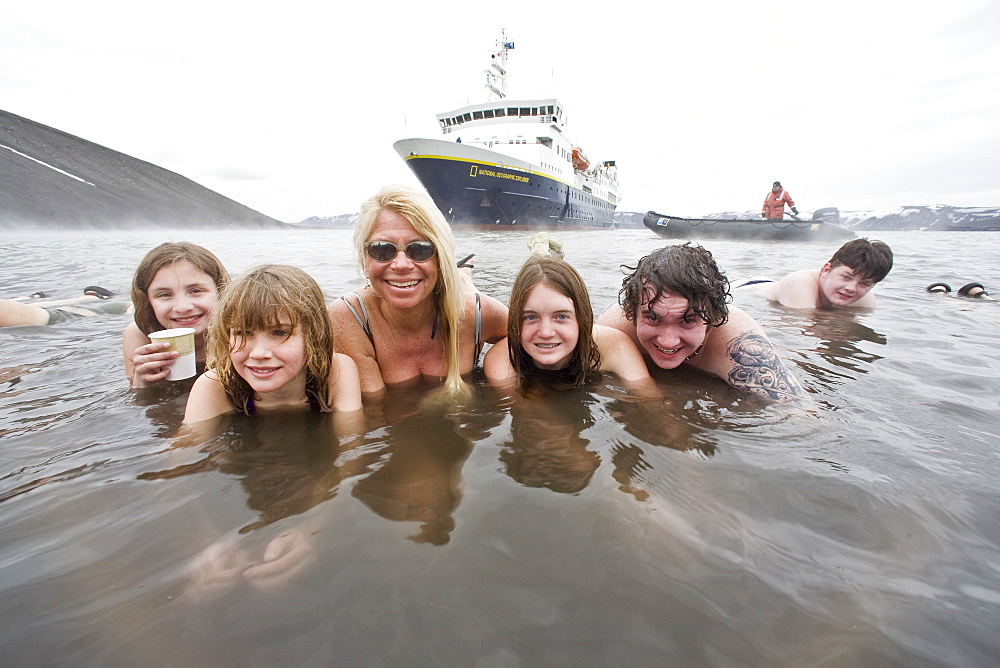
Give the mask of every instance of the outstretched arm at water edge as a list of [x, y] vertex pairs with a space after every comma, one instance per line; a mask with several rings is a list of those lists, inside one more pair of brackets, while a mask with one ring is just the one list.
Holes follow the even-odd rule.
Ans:
[[331, 406], [335, 412], [333, 418], [334, 427], [337, 435], [362, 435], [365, 430], [365, 418], [363, 410], [360, 375], [357, 365], [350, 356], [340, 353], [334, 353], [333, 360], [338, 369], [335, 373], [331, 374], [329, 392]]

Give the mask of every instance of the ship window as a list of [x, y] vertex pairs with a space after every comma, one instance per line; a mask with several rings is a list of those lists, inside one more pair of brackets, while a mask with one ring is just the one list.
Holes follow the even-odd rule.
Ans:
[[520, 108], [520, 115], [523, 116], [528, 116], [530, 112], [530, 108]]
[[507, 111], [507, 115], [510, 116], [517, 116], [518, 114], [518, 109], [516, 108], [508, 108]]
[[471, 120], [471, 117], [469, 113], [465, 113], [464, 115], [463, 113], [462, 119], [465, 123], [466, 122]]
[[477, 120], [482, 120], [483, 118], [483, 112], [481, 111], [474, 111], [473, 114], [473, 118]]
[[538, 114], [538, 109], [536, 106], [535, 108], [531, 108], [531, 112], [530, 112], [532, 116], [537, 116]]
[[494, 112], [497, 118], [498, 117], [504, 117], [505, 115], [505, 110], [501, 108], [502, 109], [495, 109]]
[[483, 113], [486, 119], [487, 118], [493, 118], [494, 116], [493, 110], [485, 110]]

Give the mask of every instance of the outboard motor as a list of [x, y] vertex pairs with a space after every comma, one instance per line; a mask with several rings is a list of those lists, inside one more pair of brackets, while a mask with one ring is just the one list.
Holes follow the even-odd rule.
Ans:
[[812, 217], [812, 222], [827, 223], [837, 225], [840, 221], [839, 210], [835, 207], [826, 207], [815, 210]]

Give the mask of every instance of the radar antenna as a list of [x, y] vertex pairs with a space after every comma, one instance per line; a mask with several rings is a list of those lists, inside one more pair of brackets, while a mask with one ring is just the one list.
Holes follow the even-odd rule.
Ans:
[[497, 42], [491, 56], [491, 67], [485, 71], [487, 76], [486, 88], [489, 92], [488, 102], [497, 99], [503, 99], [507, 97], [507, 73], [506, 64], [508, 51], [514, 49], [514, 41], [506, 41], [505, 30], [502, 28], [501, 37]]

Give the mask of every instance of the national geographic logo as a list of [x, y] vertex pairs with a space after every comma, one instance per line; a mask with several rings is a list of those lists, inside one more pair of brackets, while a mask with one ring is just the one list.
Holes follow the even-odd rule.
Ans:
[[481, 169], [476, 165], [470, 165], [470, 177], [474, 178], [479, 175], [517, 181], [526, 183], [530, 181], [530, 177], [514, 174], [504, 173], [486, 169]]

